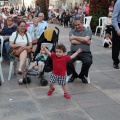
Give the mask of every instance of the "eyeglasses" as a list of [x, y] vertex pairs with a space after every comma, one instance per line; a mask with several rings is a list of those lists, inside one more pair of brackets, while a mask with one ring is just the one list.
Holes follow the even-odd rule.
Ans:
[[20, 16], [22, 15], [18, 15], [16, 16]]
[[20, 26], [18, 27], [25, 28], [26, 28], [26, 26]]
[[44, 16], [40, 16], [38, 17], [42, 17]]

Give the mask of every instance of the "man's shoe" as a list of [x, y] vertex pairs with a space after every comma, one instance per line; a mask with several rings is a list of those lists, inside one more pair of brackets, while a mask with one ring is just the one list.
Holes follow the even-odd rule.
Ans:
[[72, 75], [70, 79], [69, 78], [68, 82], [72, 82], [78, 77], [75, 77]]
[[79, 77], [82, 81], [82, 82], [87, 84], [88, 82], [86, 77], [84, 76], [81, 77], [80, 75]]
[[113, 66], [115, 69], [119, 69], [119, 68], [118, 64], [114, 64]]

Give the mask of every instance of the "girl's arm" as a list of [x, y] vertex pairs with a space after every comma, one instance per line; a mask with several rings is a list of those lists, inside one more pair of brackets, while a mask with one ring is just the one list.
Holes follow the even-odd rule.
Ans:
[[82, 52], [82, 49], [79, 48], [72, 56], [70, 56], [71, 59], [75, 58], [78, 54]]

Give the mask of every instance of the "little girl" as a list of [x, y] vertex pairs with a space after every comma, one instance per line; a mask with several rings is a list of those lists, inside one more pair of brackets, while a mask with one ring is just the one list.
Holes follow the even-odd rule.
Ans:
[[112, 41], [110, 39], [110, 34], [107, 33], [105, 36], [103, 43], [103, 47], [107, 47], [111, 48], [112, 46]]
[[31, 71], [34, 67], [38, 65], [39, 72], [38, 73], [38, 77], [42, 76], [41, 75], [41, 73], [43, 69], [45, 63], [43, 63], [47, 60], [48, 56], [46, 53], [46, 52], [43, 48], [42, 46], [40, 51], [41, 52], [37, 54], [35, 58], [35, 61], [31, 63], [30, 68], [29, 66], [28, 71]]
[[43, 48], [44, 46], [44, 49], [48, 55], [49, 56], [50, 56], [53, 62], [53, 69], [50, 77], [49, 84], [50, 89], [47, 94], [48, 94], [48, 96], [52, 95], [52, 93], [53, 93], [55, 89], [53, 85], [53, 82], [54, 84], [57, 80], [57, 82], [60, 86], [61, 84], [64, 92], [64, 96], [66, 99], [70, 99], [70, 95], [67, 93], [66, 86], [66, 64], [68, 60], [69, 62], [69, 60], [74, 58], [79, 54], [80, 54], [82, 50], [80, 49], [79, 49], [71, 56], [65, 55], [66, 49], [64, 45], [62, 44], [57, 44], [55, 49], [55, 53], [51, 53], [45, 46], [44, 44]]

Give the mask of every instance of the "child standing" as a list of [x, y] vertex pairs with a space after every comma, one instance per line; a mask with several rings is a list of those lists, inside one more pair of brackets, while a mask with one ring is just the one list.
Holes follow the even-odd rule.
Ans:
[[47, 60], [48, 56], [46, 53], [46, 52], [43, 48], [42, 46], [40, 52], [36, 55], [35, 60], [36, 61], [32, 62], [28, 69], [28, 71], [31, 71], [34, 67], [38, 65], [39, 72], [38, 73], [38, 77], [42, 76], [41, 75], [41, 73], [43, 69], [45, 63], [43, 63]]
[[111, 48], [112, 46], [112, 41], [110, 39], [110, 34], [107, 33], [105, 36], [103, 43], [103, 47], [107, 47]]
[[68, 60], [69, 62], [69, 60], [74, 58], [83, 50], [79, 49], [71, 56], [69, 56], [65, 55], [66, 49], [64, 45], [62, 44], [58, 44], [57, 46], [56, 44], [55, 53], [51, 53], [45, 46], [44, 44], [43, 48], [44, 46], [44, 49], [48, 55], [49, 56], [50, 56], [53, 62], [53, 70], [50, 77], [49, 85], [50, 89], [47, 94], [48, 94], [48, 96], [52, 95], [52, 93], [53, 93], [55, 89], [53, 85], [54, 82], [55, 84], [56, 80], [60, 86], [61, 84], [64, 92], [64, 96], [66, 99], [70, 99], [70, 95], [67, 93], [66, 86], [66, 64]]

